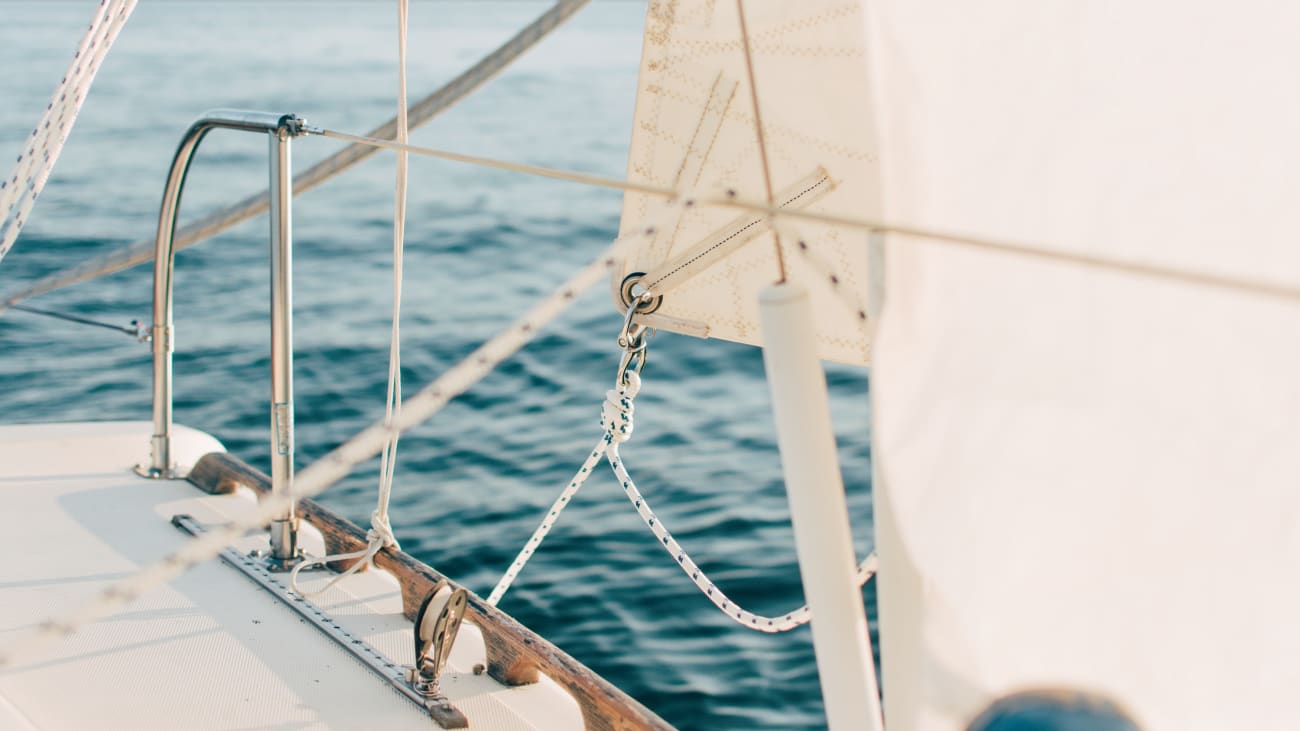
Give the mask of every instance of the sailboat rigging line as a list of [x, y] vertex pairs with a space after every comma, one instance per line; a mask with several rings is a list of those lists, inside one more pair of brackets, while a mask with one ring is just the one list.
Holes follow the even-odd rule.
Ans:
[[401, 433], [423, 422], [446, 406], [452, 399], [492, 372], [500, 363], [530, 342], [541, 328], [553, 321], [578, 299], [577, 294], [607, 280], [623, 254], [643, 233], [618, 239], [520, 317], [406, 401], [392, 426], [382, 419], [371, 424], [298, 473], [294, 483], [294, 495], [267, 495], [248, 517], [208, 531], [159, 560], [122, 579], [112, 582], [86, 603], [58, 617], [40, 623], [33, 630], [0, 647], [0, 668], [11, 667], [49, 643], [75, 633], [79, 628], [111, 614], [115, 610], [200, 563], [214, 558], [252, 531], [263, 529], [296, 501], [315, 496], [348, 474], [354, 467], [380, 454], [394, 424]]
[[[307, 559], [297, 563], [289, 574], [290, 589], [303, 596], [315, 596], [323, 593], [351, 574], [370, 565], [375, 555], [386, 546], [400, 551], [400, 545], [391, 527], [389, 508], [395, 472], [396, 455], [400, 434], [393, 426], [401, 408], [401, 340], [400, 327], [408, 174], [408, 154], [399, 151], [396, 156], [395, 176], [393, 240], [393, 307], [391, 325], [388, 378], [384, 422], [389, 428], [388, 438], [382, 449], [376, 504], [371, 516], [371, 526], [367, 533], [367, 546], [362, 550]], [[395, 138], [404, 144], [409, 138], [409, 125], [407, 108], [407, 56], [409, 28], [409, 0], [397, 0], [398, 70], [397, 109]], [[298, 574], [305, 568], [353, 559], [351, 566], [315, 591], [304, 591], [297, 583]]]
[[311, 133], [357, 144], [366, 145], [435, 158], [485, 167], [517, 172], [582, 184], [667, 197], [675, 197], [677, 192], [669, 188], [584, 173], [513, 162], [396, 142], [367, 136], [355, 135], [330, 129], [312, 128]]
[[[634, 400], [642, 384], [638, 373], [628, 372], [625, 377], [620, 373], [616, 388], [607, 391], [601, 418], [605, 433], [574, 476], [549, 509], [541, 522], [487, 598], [489, 604], [496, 606], [550, 531], [564, 509], [585, 483], [602, 457], [608, 461], [629, 500], [652, 533], [702, 593], [729, 618], [747, 628], [768, 633], [789, 631], [810, 621], [813, 615], [806, 604], [794, 610], [772, 617], [759, 615], [741, 607], [718, 588], [666, 528], [636, 487], [620, 456], [619, 446], [632, 437]], [[858, 565], [857, 580], [860, 587], [873, 577], [879, 564], [874, 550]]]
[[[418, 127], [450, 108], [488, 81], [586, 5], [591, 0], [557, 0], [552, 6], [499, 47], [435, 91], [408, 107], [409, 127]], [[50, 274], [15, 292], [6, 294], [0, 302], [0, 314], [10, 305], [40, 294], [116, 272], [153, 260], [155, 240], [152, 236], [132, 243], [121, 249]], [[174, 247], [179, 251], [269, 211], [268, 192], [262, 191], [214, 212], [178, 230]], [[300, 173], [292, 180], [295, 194], [312, 189], [374, 155], [376, 151], [371, 145], [350, 145]], [[396, 133], [396, 117], [369, 132], [371, 137], [390, 138]]]
[[[371, 542], [398, 547], [398, 543], [392, 532], [388, 512], [394, 475], [399, 432], [392, 426], [400, 415], [401, 399], [401, 342], [400, 325], [409, 156], [400, 152], [396, 154], [393, 241], [393, 308], [390, 341], [390, 357], [385, 414], [385, 421], [389, 426], [389, 438], [382, 451], [377, 506], [372, 515]], [[409, 0], [397, 0], [398, 14], [398, 110], [395, 138], [405, 144], [410, 139], [407, 112], [407, 51]]]
[[[736, 0], [740, 34], [749, 84], [760, 160], [762, 169], [768, 207], [775, 208], [775, 200], [767, 152], [751, 50], [742, 0]], [[775, 256], [778, 267], [779, 277], [776, 283], [784, 283], [787, 278], [787, 271], [779, 233], [775, 227], [770, 227], [773, 237]]]
[[[735, 208], [769, 216], [856, 229], [869, 233], [890, 233], [981, 250], [1189, 284], [1295, 301], [1300, 301], [1300, 286], [1217, 274], [1075, 252], [1051, 249], [1040, 246], [988, 239], [959, 233], [825, 212], [775, 207], [759, 202], [742, 199], [729, 192], [723, 196], [685, 200], [684, 204]], [[349, 134], [326, 129], [310, 128], [311, 133], [425, 156], [588, 185], [641, 193], [671, 199], [679, 195], [678, 191], [653, 185], [595, 175], [463, 154]]]
[[140, 324], [138, 320], [133, 321], [133, 326], [121, 326], [101, 321], [18, 304], [13, 304], [11, 308], [18, 311], [62, 320], [74, 323], [97, 327], [115, 331], [128, 335], [140, 342], [147, 342], [151, 339], [148, 328]]

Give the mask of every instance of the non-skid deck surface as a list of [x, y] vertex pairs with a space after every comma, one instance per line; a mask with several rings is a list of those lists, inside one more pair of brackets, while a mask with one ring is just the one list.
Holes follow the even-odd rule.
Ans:
[[[102, 621], [0, 673], [0, 728], [81, 729], [316, 729], [434, 729], [438, 726], [422, 711], [263, 589], [217, 560], [198, 567]], [[146, 457], [151, 429], [147, 422], [0, 426], [0, 530], [8, 550], [0, 565], [0, 648], [41, 622], [89, 600], [107, 583], [152, 562], [189, 538], [170, 524], [172, 515], [184, 513], [206, 523], [221, 523], [250, 510], [256, 503], [249, 492], [210, 497], [183, 481], [151, 481], [135, 476], [129, 468]], [[484, 659], [482, 641], [475, 627], [464, 625], [442, 687], [475, 729], [582, 728], [581, 714], [572, 698], [548, 680], [532, 686], [508, 689], [470, 670]], [[402, 616], [398, 584], [386, 574], [372, 571], [350, 577], [315, 602], [331, 610], [341, 625], [402, 665], [412, 662], [411, 627]], [[211, 436], [179, 428], [175, 449], [183, 465], [221, 447]], [[319, 537], [308, 532], [303, 541], [309, 553], [320, 554]], [[327, 575], [305, 575], [304, 586], [323, 583]], [[265, 538], [249, 537], [241, 549], [258, 548]]]

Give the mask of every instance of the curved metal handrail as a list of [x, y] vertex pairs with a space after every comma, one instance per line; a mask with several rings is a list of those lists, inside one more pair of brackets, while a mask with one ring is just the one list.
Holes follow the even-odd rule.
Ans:
[[[173, 420], [172, 376], [173, 346], [173, 281], [176, 227], [185, 180], [198, 146], [209, 131], [220, 128], [265, 133], [270, 137], [271, 306], [272, 374], [272, 474], [276, 490], [288, 492], [293, 473], [292, 336], [292, 243], [291, 222], [292, 187], [290, 139], [315, 131], [296, 115], [225, 109], [206, 112], [184, 134], [173, 159], [162, 200], [155, 246], [152, 337], [153, 367], [153, 428], [150, 463], [136, 468], [141, 474], [155, 478], [183, 477], [172, 459], [171, 444]], [[288, 561], [295, 554], [292, 510], [272, 529], [272, 553], [275, 558]]]

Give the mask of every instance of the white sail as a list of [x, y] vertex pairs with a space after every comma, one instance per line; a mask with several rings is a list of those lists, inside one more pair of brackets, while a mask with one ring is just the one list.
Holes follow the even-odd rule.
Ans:
[[[886, 717], [893, 729], [959, 729], [995, 697], [1027, 687], [1070, 687], [1101, 691], [1129, 709], [1145, 729], [1285, 728], [1300, 715], [1300, 593], [1293, 579], [1300, 564], [1300, 302], [1294, 297], [1015, 256], [912, 236], [888, 236], [886, 305], [875, 349], [876, 449], [884, 483], [876, 488]], [[967, 4], [922, 0], [877, 0], [867, 20], [888, 219], [1075, 254], [1300, 288], [1300, 87], [1296, 83], [1300, 6], [1275, 3], [997, 1]]]
[[[864, 216], [877, 212], [878, 179], [866, 90], [861, 14], [857, 0], [768, 0], [745, 3], [746, 16], [775, 203], [795, 208]], [[734, 194], [744, 200], [765, 201], [767, 194], [736, 2], [682, 3], [654, 0], [649, 5], [628, 174], [631, 180], [704, 196]], [[665, 300], [645, 324], [689, 334], [758, 344], [758, 290], [780, 278], [772, 235], [759, 216], [721, 207], [697, 206], [666, 222], [656, 215], [663, 199], [631, 192], [625, 196], [622, 224], [625, 233], [654, 225], [654, 235], [628, 257], [614, 279], [615, 291], [629, 273], [648, 273], [643, 283]], [[783, 256], [791, 279], [810, 283], [819, 319], [817, 337], [821, 357], [853, 363], [867, 362], [865, 234], [823, 225], [800, 223], [782, 229]]]

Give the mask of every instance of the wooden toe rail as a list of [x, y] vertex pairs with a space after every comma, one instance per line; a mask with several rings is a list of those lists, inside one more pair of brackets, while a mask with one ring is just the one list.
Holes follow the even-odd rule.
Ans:
[[[544, 639], [470, 592], [466, 620], [480, 628], [486, 646], [488, 674], [505, 685], [522, 685], [537, 682], [542, 673], [567, 690], [579, 703], [587, 729], [607, 730], [640, 729], [667, 730], [673, 728], [641, 704]], [[271, 479], [237, 458], [224, 453], [211, 453], [201, 458], [191, 471], [188, 480], [207, 493], [229, 493], [242, 484], [261, 496], [270, 494]], [[401, 585], [404, 615], [413, 622], [422, 600], [439, 580], [447, 578], [405, 552], [385, 548], [374, 557], [375, 565], [396, 577]], [[298, 504], [298, 515], [318, 529], [324, 537], [327, 551], [333, 554], [363, 550], [367, 545], [366, 531], [312, 500], [303, 498]], [[350, 564], [336, 561], [330, 568], [341, 571]]]

